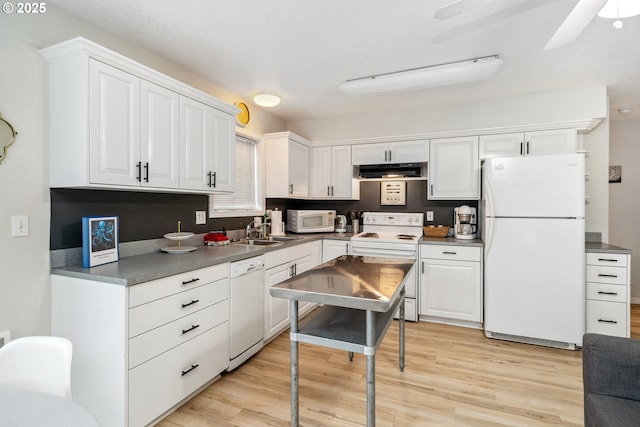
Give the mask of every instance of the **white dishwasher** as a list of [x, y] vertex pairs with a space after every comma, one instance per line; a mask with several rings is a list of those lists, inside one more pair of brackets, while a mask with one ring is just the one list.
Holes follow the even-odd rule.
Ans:
[[264, 344], [264, 302], [265, 290], [264, 259], [263, 255], [230, 263], [230, 361], [228, 371], [233, 370], [260, 350]]

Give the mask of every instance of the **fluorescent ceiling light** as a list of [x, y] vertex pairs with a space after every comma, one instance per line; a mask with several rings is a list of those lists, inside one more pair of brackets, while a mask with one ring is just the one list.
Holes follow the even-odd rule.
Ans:
[[622, 114], [627, 114], [632, 112], [633, 110], [633, 108], [631, 107], [623, 107], [619, 109], [618, 108], [618, 112]]
[[356, 96], [361, 96], [419, 89], [483, 80], [488, 78], [502, 66], [502, 60], [496, 55], [484, 57], [438, 65], [395, 72], [348, 80], [340, 85], [340, 90], [347, 95]]
[[638, 15], [640, 14], [640, 1], [636, 0], [609, 0], [604, 6], [598, 13], [598, 16], [605, 18], [625, 18]]
[[264, 93], [256, 94], [253, 99], [256, 104], [263, 107], [272, 107], [276, 106], [280, 103], [281, 99], [276, 95]]

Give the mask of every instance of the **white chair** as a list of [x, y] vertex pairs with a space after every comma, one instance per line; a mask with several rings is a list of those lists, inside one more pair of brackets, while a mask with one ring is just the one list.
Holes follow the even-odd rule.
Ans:
[[47, 336], [32, 336], [15, 339], [9, 342], [0, 349], [0, 387], [4, 387], [43, 392], [60, 396], [71, 400], [71, 378], [72, 344], [67, 338]]

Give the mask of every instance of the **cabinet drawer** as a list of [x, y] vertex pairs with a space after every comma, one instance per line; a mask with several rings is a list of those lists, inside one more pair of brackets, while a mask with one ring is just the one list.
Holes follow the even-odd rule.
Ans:
[[627, 268], [598, 266], [587, 265], [586, 278], [587, 282], [608, 283], [626, 285], [627, 283]]
[[475, 261], [480, 262], [482, 258], [482, 248], [477, 247], [461, 246], [434, 245], [422, 244], [420, 247], [420, 254], [421, 258], [446, 259], [465, 261]]
[[294, 260], [312, 254], [312, 249], [313, 243], [306, 243], [303, 244], [268, 252], [265, 255], [265, 268], [268, 269]]
[[611, 302], [603, 301], [587, 300], [586, 307], [586, 332], [625, 337], [627, 336], [627, 329], [628, 316], [626, 303]]
[[208, 331], [129, 371], [129, 425], [138, 427], [146, 425], [223, 371], [228, 367], [229, 359], [227, 344], [227, 335], [228, 321]]
[[587, 282], [586, 298], [592, 300], [596, 300], [618, 302], [627, 303], [627, 286], [623, 285], [619, 285], [602, 283], [595, 283]]
[[586, 256], [587, 264], [590, 265], [608, 266], [625, 267], [627, 266], [628, 254], [610, 253], [587, 253]]
[[216, 282], [201, 286], [145, 304], [135, 307], [129, 310], [129, 339], [142, 333], [188, 315], [208, 306], [226, 299], [228, 299], [228, 279], [224, 279]]
[[131, 286], [130, 289], [129, 307], [133, 307], [174, 294], [185, 291], [185, 290], [225, 278], [229, 277], [229, 264], [225, 263], [210, 267], [167, 277]]
[[229, 304], [227, 299], [177, 320], [137, 336], [129, 340], [129, 370], [148, 360], [162, 353], [195, 337], [220, 324], [229, 320]]

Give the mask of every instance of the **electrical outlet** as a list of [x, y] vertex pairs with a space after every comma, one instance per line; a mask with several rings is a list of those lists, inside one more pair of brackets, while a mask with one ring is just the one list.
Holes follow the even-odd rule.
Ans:
[[196, 217], [195, 221], [196, 225], [202, 225], [206, 224], [206, 211], [196, 211]]
[[427, 211], [426, 213], [427, 215], [426, 220], [428, 221], [432, 221], [434, 220], [433, 211]]
[[29, 221], [27, 215], [13, 215], [12, 218], [12, 237], [24, 237], [29, 235]]

